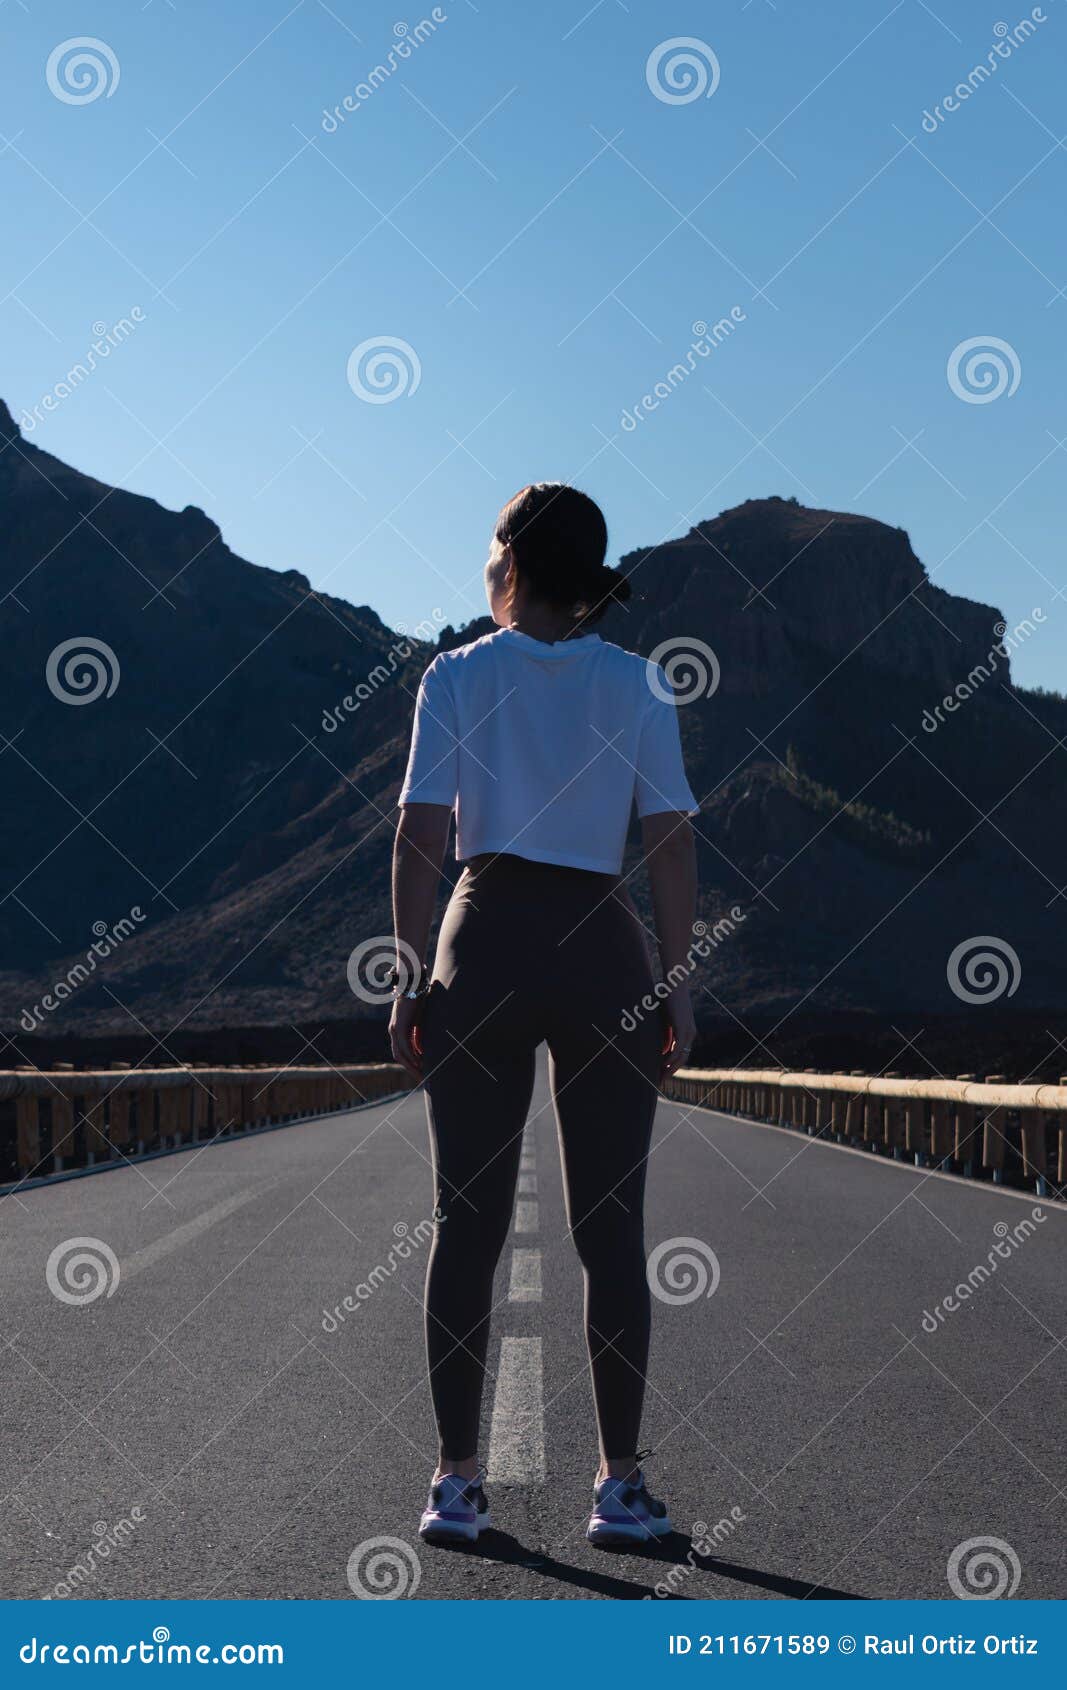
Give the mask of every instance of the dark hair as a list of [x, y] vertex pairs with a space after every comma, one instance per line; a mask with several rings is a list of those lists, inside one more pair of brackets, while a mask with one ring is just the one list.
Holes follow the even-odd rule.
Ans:
[[575, 609], [577, 623], [588, 625], [602, 617], [611, 602], [625, 603], [631, 596], [627, 577], [604, 563], [608, 540], [605, 518], [595, 502], [577, 489], [562, 483], [529, 484], [504, 505], [496, 522], [495, 537], [499, 544], [510, 549], [517, 574], [525, 579], [536, 597], [557, 608]]

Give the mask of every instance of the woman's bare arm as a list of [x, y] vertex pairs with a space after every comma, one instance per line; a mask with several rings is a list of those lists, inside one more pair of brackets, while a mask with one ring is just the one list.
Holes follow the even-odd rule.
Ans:
[[[394, 845], [392, 881], [394, 928], [397, 950], [396, 966], [401, 980], [409, 978], [412, 958], [424, 964], [452, 813], [450, 806], [416, 802], [402, 808]], [[394, 1004], [390, 1024], [390, 1037], [394, 1057], [418, 1080], [422, 1073], [422, 1054], [418, 1042], [417, 1019], [420, 1004], [400, 997]]]
[[670, 988], [665, 1004], [668, 1025], [661, 1079], [674, 1072], [686, 1062], [696, 1031], [688, 984], [693, 970], [692, 950], [697, 890], [696, 856], [693, 829], [684, 812], [664, 812], [645, 817], [642, 822], [643, 845], [650, 883], [656, 930], [665, 985]]

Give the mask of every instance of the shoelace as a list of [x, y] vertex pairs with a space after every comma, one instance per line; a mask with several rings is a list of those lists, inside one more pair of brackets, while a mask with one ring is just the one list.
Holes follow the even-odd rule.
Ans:
[[652, 1448], [642, 1450], [638, 1450], [635, 1454], [635, 1460], [640, 1476], [640, 1481], [637, 1485], [629, 1486], [630, 1494], [636, 1497], [641, 1498], [650, 1503], [652, 1499], [648, 1490], [643, 1471], [643, 1463], [655, 1454]]
[[639, 1484], [629, 1487], [628, 1494], [630, 1498], [642, 1501], [652, 1514], [657, 1510], [664, 1512], [664, 1507], [649, 1491], [642, 1468], [642, 1463], [655, 1454], [654, 1449], [637, 1450], [635, 1457], [641, 1475]]

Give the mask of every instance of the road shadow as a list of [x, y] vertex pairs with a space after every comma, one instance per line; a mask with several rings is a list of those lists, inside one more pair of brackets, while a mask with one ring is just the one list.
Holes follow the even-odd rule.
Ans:
[[867, 1600], [857, 1594], [779, 1575], [698, 1553], [688, 1535], [676, 1532], [652, 1544], [623, 1546], [599, 1552], [614, 1559], [640, 1561], [649, 1572], [655, 1567], [663, 1570], [653, 1584], [623, 1579], [565, 1561], [521, 1543], [514, 1535], [492, 1528], [472, 1544], [439, 1545], [443, 1552], [520, 1567], [539, 1576], [616, 1600], [691, 1600], [683, 1585], [690, 1572], [701, 1571], [794, 1599]]
[[[716, 1556], [699, 1553], [690, 1537], [677, 1531], [653, 1543], [618, 1546], [607, 1552], [616, 1557], [648, 1561], [661, 1566], [672, 1566], [689, 1571], [703, 1571], [735, 1582], [748, 1584], [790, 1599], [868, 1600], [858, 1593], [821, 1585], [729, 1561]], [[656, 1582], [677, 1585], [678, 1575], [667, 1574]]]
[[[655, 1597], [657, 1593], [653, 1585], [623, 1579], [564, 1562], [543, 1551], [526, 1546], [511, 1534], [490, 1528], [473, 1544], [437, 1545], [444, 1553], [516, 1566], [544, 1577], [607, 1597], [622, 1600], [638, 1600]], [[672, 1599], [689, 1599], [682, 1595]]]

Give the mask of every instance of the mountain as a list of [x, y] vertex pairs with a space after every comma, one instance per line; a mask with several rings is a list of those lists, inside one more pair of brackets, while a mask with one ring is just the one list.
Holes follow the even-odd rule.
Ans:
[[[5, 780], [0, 836], [6, 898], [0, 907], [3, 1026], [10, 1027], [93, 941], [95, 923], [110, 929], [139, 908], [136, 930], [94, 982], [44, 1023], [132, 1030], [131, 1015], [173, 1022], [191, 1010], [201, 1024], [290, 1017], [290, 1003], [311, 1006], [329, 989], [326, 953], [341, 923], [361, 922], [369, 898], [385, 893], [389, 810], [415, 689], [429, 650], [387, 629], [373, 612], [312, 591], [301, 572], [262, 569], [235, 556], [199, 509], [170, 513], [149, 499], [106, 487], [23, 440], [5, 408], [0, 413], [0, 593], [6, 679], [0, 711]], [[69, 641], [71, 648], [49, 683], [49, 656]], [[354, 856], [365, 835], [374, 835], [370, 851]]]
[[[0, 1023], [23, 1053], [36, 1036], [183, 1037], [192, 1031], [381, 1021], [347, 986], [346, 963], [357, 943], [388, 934], [390, 841], [417, 679], [438, 645], [451, 646], [488, 628], [390, 631], [372, 611], [314, 591], [297, 568], [278, 573], [237, 558], [202, 510], [172, 511], [78, 473], [25, 439], [0, 404], [0, 609], [7, 675], [0, 709], [3, 761]], [[600, 632], [646, 655], [657, 651], [679, 692], [687, 765], [698, 797], [703, 918], [711, 926], [735, 909], [698, 978], [698, 1012], [709, 1037], [726, 1029], [758, 1060], [786, 1053], [791, 1030], [972, 1013], [948, 980], [949, 958], [962, 942], [988, 935], [1006, 948], [1008, 983], [991, 1001], [1039, 1020], [1067, 1008], [1057, 879], [1067, 807], [1063, 775], [1067, 701], [1012, 686], [1003, 622], [995, 609], [948, 594], [931, 581], [901, 528], [773, 498], [747, 501], [672, 541], [623, 558], [636, 597], [608, 614]], [[49, 1011], [42, 997], [86, 955], [96, 935], [104, 952]], [[639, 908], [649, 913], [642, 875], [633, 878]]]

